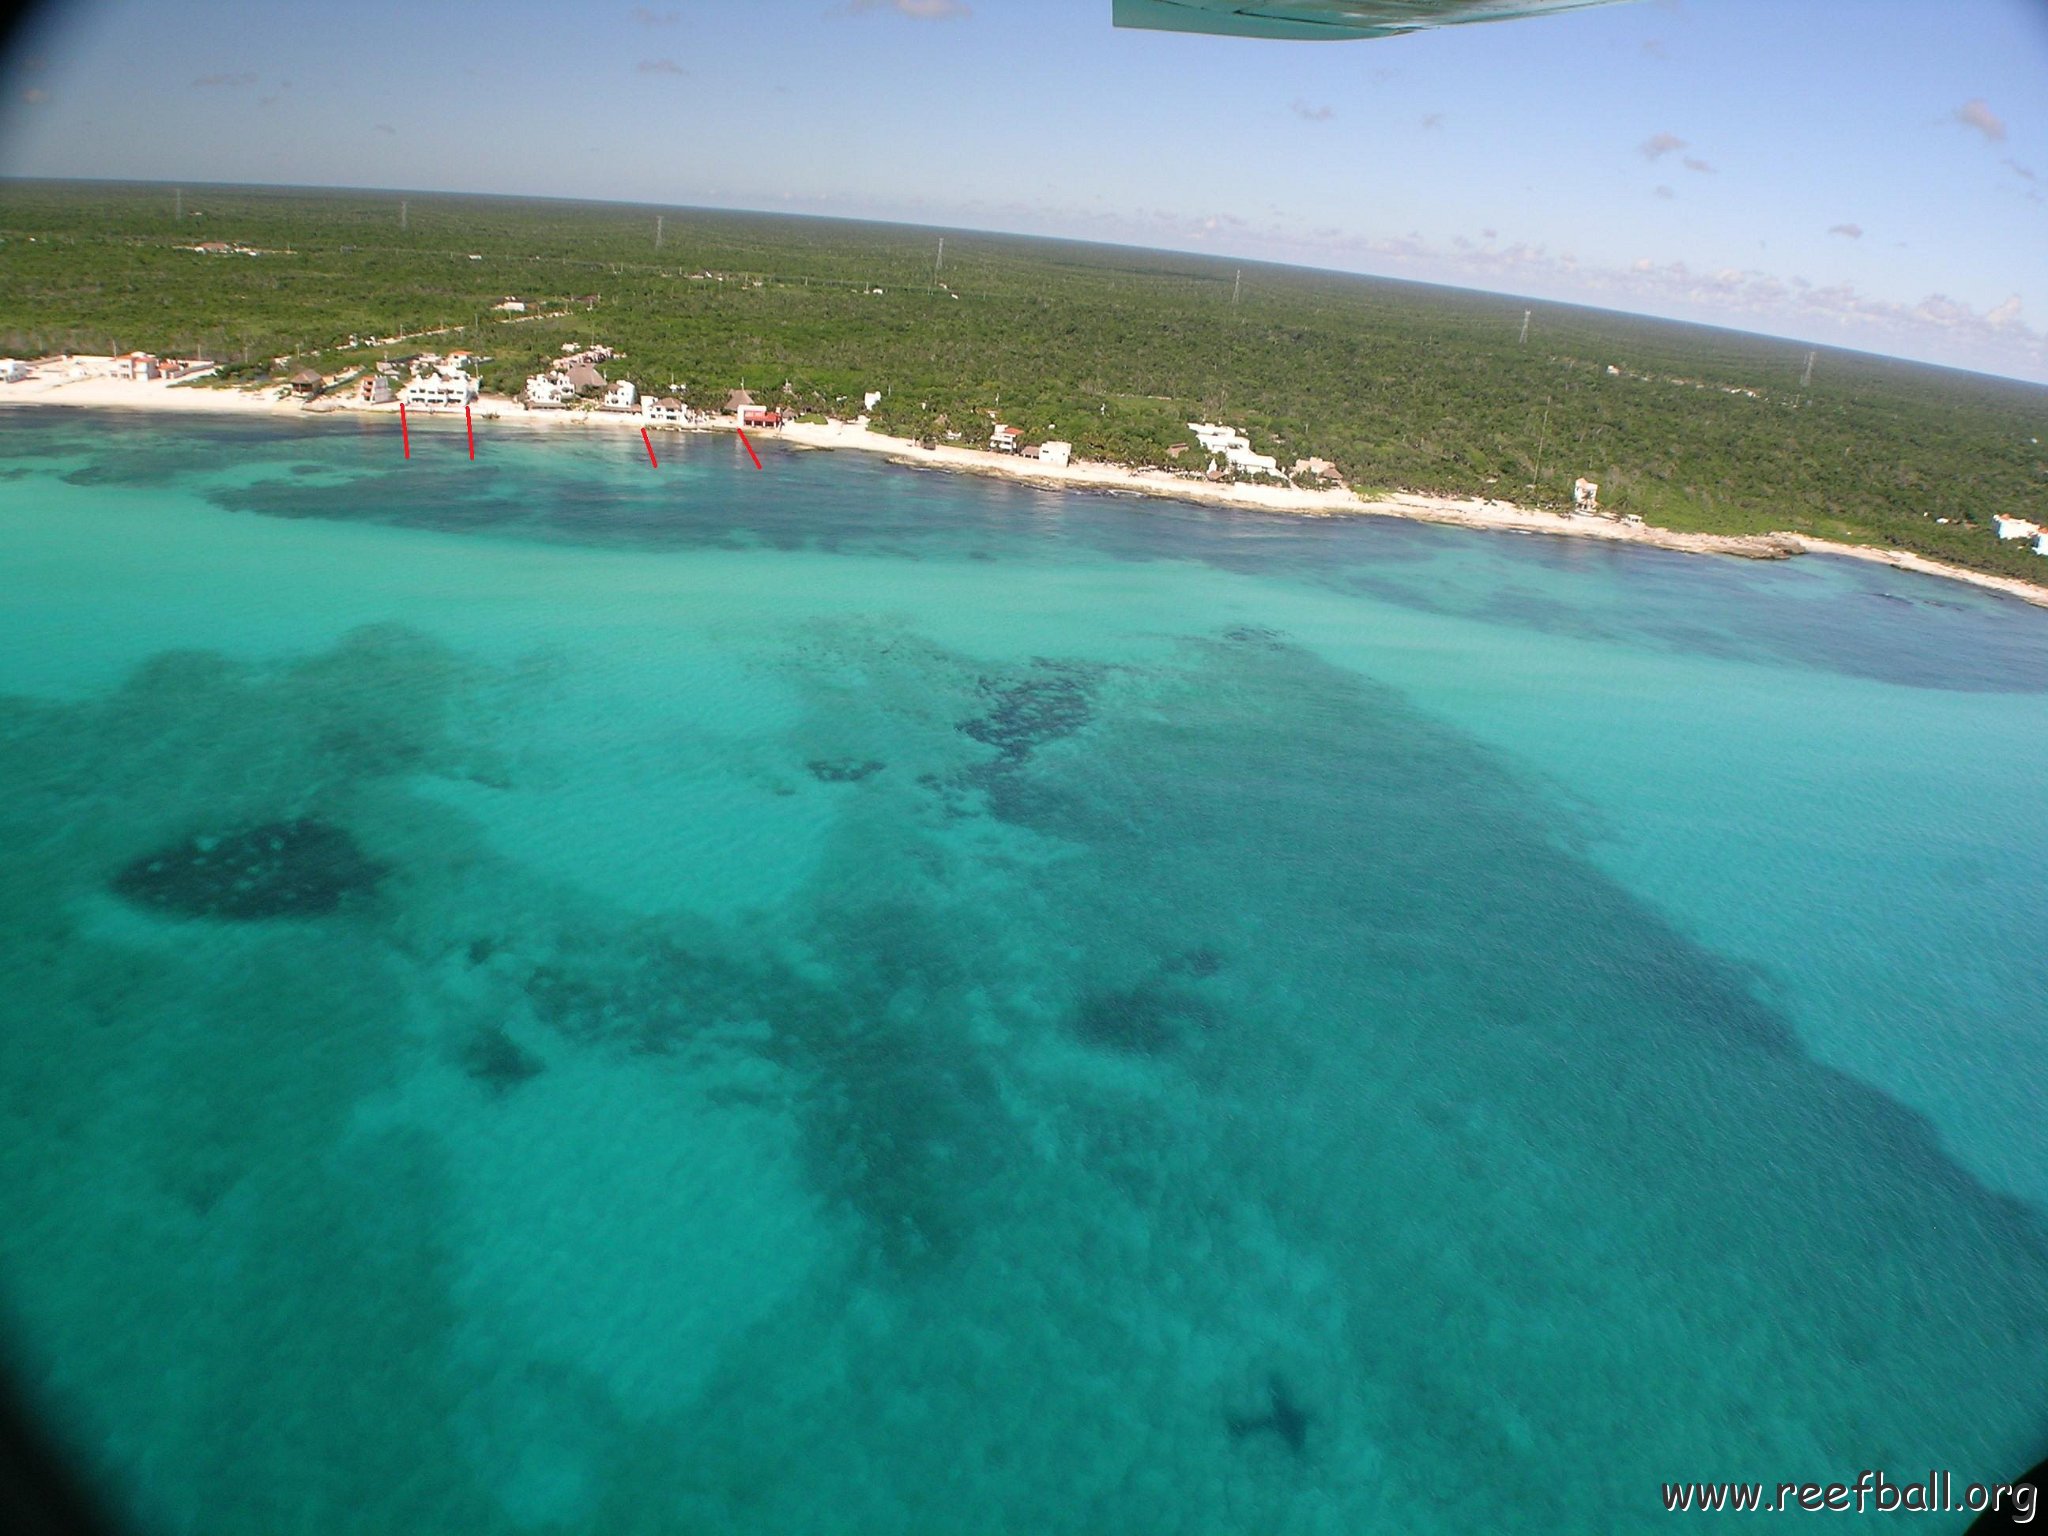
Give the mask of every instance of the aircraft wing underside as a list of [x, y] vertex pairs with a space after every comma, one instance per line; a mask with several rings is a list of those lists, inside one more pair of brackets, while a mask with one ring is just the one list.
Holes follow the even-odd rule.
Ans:
[[1512, 19], [1615, 2], [1611, 0], [1113, 0], [1113, 18], [1116, 26], [1209, 33], [1245, 37], [1322, 40], [1366, 39], [1391, 36], [1437, 26]]

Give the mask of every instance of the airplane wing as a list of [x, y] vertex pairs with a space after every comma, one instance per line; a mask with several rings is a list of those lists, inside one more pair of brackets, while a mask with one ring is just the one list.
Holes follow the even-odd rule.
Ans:
[[1228, 36], [1319, 40], [1367, 39], [1392, 36], [1438, 26], [1512, 19], [1615, 2], [1611, 0], [1113, 0], [1113, 21], [1119, 27], [1211, 33]]

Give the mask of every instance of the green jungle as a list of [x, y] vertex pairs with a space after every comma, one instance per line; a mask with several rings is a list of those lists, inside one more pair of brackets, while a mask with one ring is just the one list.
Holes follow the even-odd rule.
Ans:
[[[1359, 491], [1403, 489], [1565, 507], [1579, 475], [1600, 482], [1602, 508], [1675, 529], [1730, 533], [1784, 531], [1900, 549], [1983, 570], [2048, 582], [2048, 560], [1992, 534], [1993, 514], [2048, 517], [2048, 387], [1821, 348], [1807, 380], [1807, 345], [1562, 305], [1313, 270], [1071, 242], [788, 216], [442, 194], [0, 182], [0, 346], [19, 356], [144, 350], [224, 361], [213, 387], [267, 383], [308, 365], [327, 372], [461, 346], [484, 356], [484, 388], [511, 395], [567, 343], [609, 345], [620, 355], [607, 371], [711, 407], [735, 387], [803, 414], [854, 415], [865, 391], [881, 391], [874, 428], [909, 437], [985, 442], [992, 413], [1034, 438], [1069, 439], [1079, 456], [1139, 465], [1200, 464], [1186, 422], [1227, 421], [1283, 464], [1321, 456]], [[509, 296], [526, 302], [524, 316], [493, 310]]]

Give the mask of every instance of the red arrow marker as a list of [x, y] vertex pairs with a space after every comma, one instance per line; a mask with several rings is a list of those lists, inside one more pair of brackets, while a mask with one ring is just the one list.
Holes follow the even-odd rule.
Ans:
[[737, 429], [740, 440], [745, 447], [757, 470], [762, 468], [761, 462], [750, 441], [743, 430]]
[[404, 458], [409, 459], [409, 429], [407, 423], [405, 402], [400, 402], [400, 413], [403, 453]]
[[470, 407], [466, 402], [465, 407], [465, 422], [468, 439], [469, 458], [474, 461], [475, 457], [474, 434]]
[[643, 426], [642, 431], [643, 441], [647, 447], [647, 451], [651, 466], [658, 468], [658, 463], [648, 433], [648, 429]]

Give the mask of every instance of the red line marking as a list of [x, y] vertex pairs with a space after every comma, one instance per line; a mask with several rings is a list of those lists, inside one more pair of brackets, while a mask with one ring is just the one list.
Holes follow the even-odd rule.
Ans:
[[758, 470], [762, 468], [761, 462], [750, 441], [742, 429], [736, 429], [740, 440], [747, 450], [754, 463], [754, 467]]
[[658, 468], [658, 464], [647, 428], [643, 427], [642, 431], [643, 441], [646, 445], [651, 466]]
[[403, 453], [404, 458], [409, 459], [409, 429], [407, 425], [406, 410], [404, 402], [400, 402], [400, 413]]
[[468, 438], [469, 457], [474, 462], [475, 454], [473, 424], [471, 417], [471, 408], [466, 402], [465, 407], [465, 421]]

